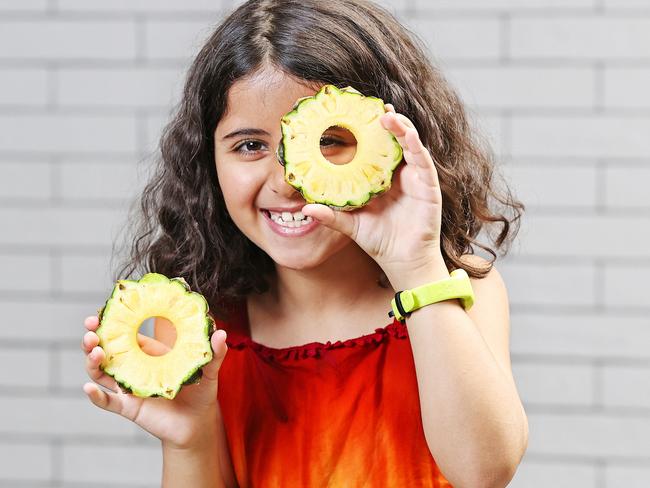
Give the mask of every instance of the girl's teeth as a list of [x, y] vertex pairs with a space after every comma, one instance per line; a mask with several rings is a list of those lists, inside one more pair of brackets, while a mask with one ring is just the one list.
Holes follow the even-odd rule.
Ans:
[[308, 216], [306, 217], [300, 212], [296, 212], [295, 215], [288, 212], [284, 212], [281, 214], [270, 213], [271, 219], [278, 224], [287, 227], [291, 227], [291, 228], [304, 226], [312, 222], [312, 218]]
[[300, 210], [294, 213], [286, 212], [279, 213], [269, 212], [271, 217], [275, 222], [280, 220], [285, 223], [296, 221], [304, 221], [305, 217]]

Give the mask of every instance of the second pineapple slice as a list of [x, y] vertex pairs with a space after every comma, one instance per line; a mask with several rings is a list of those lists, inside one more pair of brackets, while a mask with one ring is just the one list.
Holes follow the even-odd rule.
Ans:
[[[100, 367], [125, 389], [140, 397], [159, 396], [172, 399], [184, 384], [195, 382], [200, 376], [200, 368], [213, 359], [210, 338], [215, 323], [208, 314], [208, 304], [202, 295], [191, 290], [183, 278], [168, 278], [161, 274], [149, 273], [137, 281], [119, 280], [104, 307], [99, 313], [100, 324], [96, 332], [100, 340], [99, 345], [104, 349], [105, 358]], [[177, 338], [172, 349], [164, 355], [154, 356], [145, 353], [138, 344], [137, 337], [140, 324], [149, 317], [163, 316], [174, 324]]]

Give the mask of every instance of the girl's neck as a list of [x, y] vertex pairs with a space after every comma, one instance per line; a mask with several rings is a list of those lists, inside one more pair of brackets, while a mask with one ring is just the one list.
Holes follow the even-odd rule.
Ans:
[[316, 268], [299, 270], [276, 266], [276, 273], [271, 280], [271, 286], [267, 296], [274, 304], [274, 308], [279, 317], [288, 317], [295, 314], [312, 313], [316, 310], [321, 314], [336, 314], [336, 310], [348, 310], [377, 297], [393, 293], [392, 289], [388, 290], [379, 286], [378, 281], [381, 274], [381, 267], [353, 242]]

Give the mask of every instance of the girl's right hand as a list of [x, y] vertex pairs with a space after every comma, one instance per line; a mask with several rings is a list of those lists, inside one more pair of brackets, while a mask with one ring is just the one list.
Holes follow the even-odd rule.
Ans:
[[[86, 370], [89, 376], [94, 382], [85, 383], [82, 388], [92, 403], [101, 408], [118, 414], [132, 421], [168, 445], [181, 449], [196, 447], [212, 441], [220, 414], [217, 400], [218, 378], [219, 369], [227, 352], [226, 333], [222, 330], [215, 331], [210, 339], [214, 358], [205, 366], [199, 384], [185, 385], [173, 400], [162, 398], [141, 398], [122, 391], [114, 379], [102, 371], [99, 366], [105, 357], [103, 349], [99, 345], [99, 338], [95, 332], [99, 324], [98, 316], [89, 316], [84, 323], [87, 330], [82, 340], [82, 349], [86, 355]], [[142, 334], [138, 334], [138, 341], [144, 352], [151, 354], [163, 354], [170, 349], [165, 344]], [[111, 391], [106, 392], [99, 388], [98, 384]]]

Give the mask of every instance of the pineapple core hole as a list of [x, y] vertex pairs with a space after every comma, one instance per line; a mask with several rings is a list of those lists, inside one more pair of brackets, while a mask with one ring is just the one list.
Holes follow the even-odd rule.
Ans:
[[160, 356], [164, 355], [172, 349], [176, 341], [177, 336], [176, 329], [172, 322], [165, 318], [157, 316], [148, 318], [143, 321], [138, 330], [139, 334], [154, 339], [154, 319], [157, 326], [157, 333], [155, 338], [169, 348], [169, 351], [157, 344], [152, 345], [145, 337], [138, 341], [142, 350], [146, 353], [152, 356]]
[[341, 165], [349, 163], [354, 158], [356, 151], [357, 141], [352, 132], [345, 128], [335, 125], [330, 127], [321, 135], [320, 144], [320, 149], [323, 156], [329, 161], [334, 164]]

